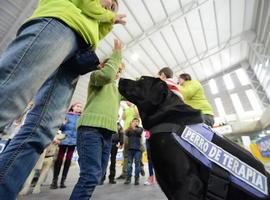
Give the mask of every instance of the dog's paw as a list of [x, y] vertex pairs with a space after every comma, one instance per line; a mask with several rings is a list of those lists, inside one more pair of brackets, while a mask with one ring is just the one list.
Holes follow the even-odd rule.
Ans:
[[32, 193], [35, 194], [39, 194], [41, 192], [40, 187], [35, 187]]
[[29, 190], [22, 190], [19, 194], [20, 196], [24, 196], [28, 194]]

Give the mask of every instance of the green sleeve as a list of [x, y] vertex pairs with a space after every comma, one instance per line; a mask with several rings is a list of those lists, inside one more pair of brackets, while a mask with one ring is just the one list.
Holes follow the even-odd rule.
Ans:
[[107, 22], [108, 23], [99, 23], [99, 40], [103, 39], [108, 33], [112, 30], [113, 26], [112, 24]]
[[100, 22], [108, 22], [112, 23], [115, 21], [116, 15], [115, 13], [102, 7], [100, 3], [100, 0], [82, 0], [82, 4], [80, 8], [83, 14], [87, 16], [95, 19], [99, 21]]
[[191, 82], [193, 83], [187, 84], [184, 86], [180, 86], [180, 90], [183, 95], [185, 101], [186, 100], [190, 100], [196, 93], [200, 88], [201, 87], [199, 83], [195, 82]]
[[95, 70], [90, 76], [90, 80], [89, 84], [92, 85], [97, 86], [101, 86], [105, 85], [114, 81], [120, 65], [121, 63], [121, 54], [119, 53], [114, 52], [103, 68], [99, 70]]

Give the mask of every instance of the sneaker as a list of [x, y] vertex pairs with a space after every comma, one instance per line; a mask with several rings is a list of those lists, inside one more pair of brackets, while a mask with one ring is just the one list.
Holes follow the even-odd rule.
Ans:
[[101, 180], [99, 183], [99, 185], [104, 185], [104, 180]]
[[130, 184], [131, 182], [131, 177], [127, 177], [126, 182], [125, 180], [124, 184]]
[[139, 177], [137, 177], [136, 176], [134, 185], [139, 185]]
[[122, 173], [120, 176], [115, 179], [119, 180], [122, 179], [126, 179], [126, 175], [125, 177]]
[[142, 167], [140, 172], [142, 176], [145, 176], [145, 172], [143, 168]]
[[118, 183], [114, 180], [109, 180], [109, 183], [111, 184], [115, 184]]
[[148, 177], [147, 181], [143, 184], [147, 186], [154, 185], [155, 181], [154, 182], [154, 178], [155, 177], [152, 176]]

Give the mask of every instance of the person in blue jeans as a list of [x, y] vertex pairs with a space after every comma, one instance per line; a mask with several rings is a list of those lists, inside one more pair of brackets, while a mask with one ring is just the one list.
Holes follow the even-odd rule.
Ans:
[[[37, 8], [32, 16], [19, 29], [16, 37], [0, 57], [0, 133], [9, 122], [14, 120], [24, 109], [29, 101], [35, 96], [34, 101], [34, 106], [28, 114], [24, 124], [5, 150], [0, 156], [0, 200], [7, 200], [15, 199], [44, 148], [50, 144], [62, 122], [66, 111], [69, 105], [79, 77], [74, 65], [74, 70], [69, 70], [63, 66], [80, 50], [82, 46], [91, 46], [94, 51], [97, 48], [99, 41], [110, 32], [114, 24], [125, 24], [124, 15], [115, 13], [117, 9], [117, 1], [107, 0], [40, 0]], [[89, 56], [96, 57], [94, 53]]]
[[52, 189], [57, 189], [58, 187], [58, 178], [62, 165], [64, 159], [64, 164], [61, 181], [60, 186], [60, 188], [66, 188], [65, 182], [70, 167], [73, 154], [76, 146], [77, 130], [77, 120], [79, 119], [82, 109], [82, 104], [78, 102], [72, 104], [66, 115], [64, 122], [61, 127], [60, 129], [65, 136], [66, 136], [65, 139], [60, 142], [59, 147], [57, 158], [54, 163], [53, 179], [52, 183], [50, 187]]
[[141, 137], [143, 132], [143, 128], [139, 127], [138, 128], [140, 121], [138, 118], [134, 118], [131, 122], [130, 126], [126, 131], [126, 135], [128, 138], [128, 162], [127, 177], [125, 182], [123, 183], [125, 184], [129, 184], [131, 183], [132, 171], [133, 160], [136, 160], [134, 161], [135, 165], [135, 185], [139, 185], [139, 179], [140, 171], [141, 165], [140, 167], [141, 155]]
[[80, 173], [79, 178], [72, 192], [70, 199], [73, 200], [86, 200], [90, 199], [96, 187], [101, 181], [106, 171], [112, 144], [112, 135], [117, 132], [117, 122], [120, 103], [122, 97], [118, 91], [117, 82], [124, 68], [122, 60], [121, 44], [119, 40], [115, 40], [113, 52], [110, 58], [105, 60], [100, 66], [100, 69], [91, 73], [88, 88], [87, 101], [84, 109], [78, 122], [77, 139], [77, 148], [79, 157], [78, 161], [80, 168]]

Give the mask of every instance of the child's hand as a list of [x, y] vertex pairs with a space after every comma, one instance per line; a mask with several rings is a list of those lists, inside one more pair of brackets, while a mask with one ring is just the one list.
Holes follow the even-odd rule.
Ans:
[[116, 24], [120, 24], [125, 25], [126, 23], [127, 22], [123, 19], [126, 17], [126, 14], [116, 14], [116, 18], [114, 23]]
[[114, 50], [113, 51], [117, 53], [121, 53], [122, 49], [122, 46], [120, 40], [116, 39], [114, 41]]

